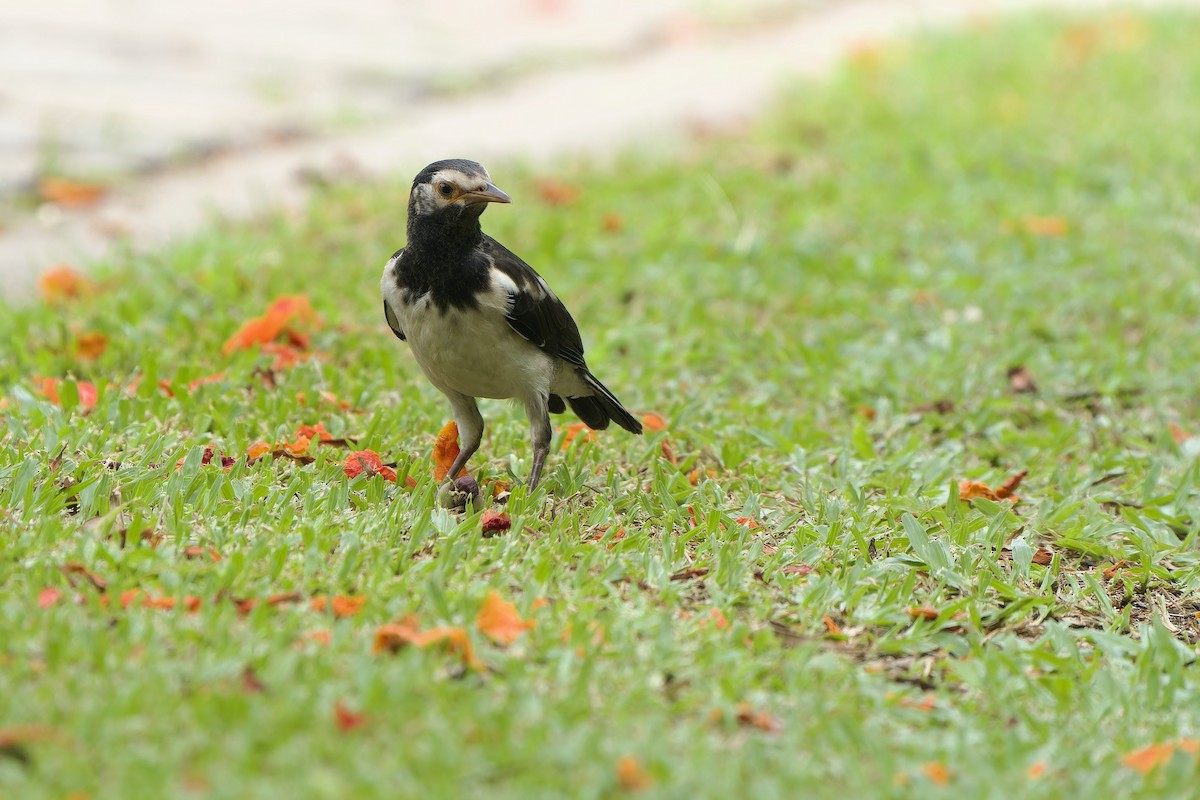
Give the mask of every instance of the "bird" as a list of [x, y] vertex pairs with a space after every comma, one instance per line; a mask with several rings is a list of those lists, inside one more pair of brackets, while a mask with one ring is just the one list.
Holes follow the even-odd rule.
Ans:
[[604, 430], [612, 422], [635, 435], [643, 432], [641, 422], [589, 371], [578, 326], [562, 302], [533, 268], [481, 229], [480, 217], [490, 203], [509, 204], [511, 197], [496, 186], [481, 163], [464, 159], [448, 159], [430, 163], [415, 176], [408, 201], [405, 245], [386, 262], [380, 283], [386, 321], [395, 336], [406, 342], [425, 376], [448, 400], [461, 438], [460, 449], [446, 476], [453, 481], [480, 446], [485, 425], [476, 398], [512, 399], [523, 407], [530, 425], [532, 463], [528, 482], [529, 492], [538, 486], [553, 437], [549, 413], [564, 413], [567, 406], [592, 430]]

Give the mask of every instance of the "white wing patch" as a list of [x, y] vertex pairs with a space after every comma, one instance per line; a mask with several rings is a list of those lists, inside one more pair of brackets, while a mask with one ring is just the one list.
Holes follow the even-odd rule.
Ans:
[[478, 298], [484, 306], [495, 308], [506, 315], [511, 312], [518, 289], [516, 283], [506, 274], [500, 270], [490, 269], [491, 284], [489, 291]]

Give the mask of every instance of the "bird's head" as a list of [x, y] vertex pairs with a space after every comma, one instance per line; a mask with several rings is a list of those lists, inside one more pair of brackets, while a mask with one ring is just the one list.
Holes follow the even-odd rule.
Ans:
[[476, 220], [489, 202], [510, 203], [510, 197], [492, 183], [487, 171], [477, 162], [460, 159], [451, 159], [434, 162], [426, 167], [415, 177], [409, 198], [409, 215], [410, 223], [415, 219], [439, 217], [447, 221], [452, 221], [460, 218]]

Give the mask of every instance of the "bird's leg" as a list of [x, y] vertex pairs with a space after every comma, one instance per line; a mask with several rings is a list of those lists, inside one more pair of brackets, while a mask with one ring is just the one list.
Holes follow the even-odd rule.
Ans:
[[526, 402], [526, 411], [530, 422], [533, 457], [528, 490], [533, 491], [539, 483], [545, 460], [548, 455], [552, 433], [547, 403], [547, 396], [539, 395], [532, 401]]
[[479, 448], [484, 428], [484, 422], [473, 397], [460, 394], [448, 394], [459, 433], [460, 449], [447, 474], [447, 480], [452, 482], [457, 478], [469, 459]]

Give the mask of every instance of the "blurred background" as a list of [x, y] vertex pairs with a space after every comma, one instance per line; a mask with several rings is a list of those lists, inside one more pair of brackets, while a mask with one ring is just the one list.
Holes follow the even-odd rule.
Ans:
[[0, 0], [0, 285], [5, 296], [18, 294], [54, 263], [95, 261], [116, 242], [148, 247], [192, 230], [213, 216], [246, 216], [267, 207], [302, 204], [307, 186], [342, 178], [413, 172], [428, 161], [447, 156], [545, 158], [571, 151], [605, 152], [627, 142], [670, 149], [672, 132], [708, 126], [732, 127], [766, 103], [781, 80], [791, 75], [818, 72], [856, 48], [921, 25], [959, 23], [994, 13], [1041, 5], [1102, 6], [1099, 0], [732, 0], [463, 0], [451, 4], [393, 0], [363, 0], [337, 4], [315, 0], [215, 0], [199, 5], [147, 0]]
[[[630, 0], [461, 0], [452, 4], [391, 0], [358, 0], [350, 4], [305, 0], [213, 0], [200, 6], [156, 0], [5, 0], [0, 5], [0, 193], [11, 203], [45, 175], [98, 179], [165, 169], [222, 154], [320, 135], [342, 134], [409, 120], [429, 101], [487, 91], [550, 70], [582, 69], [629, 58], [721, 28], [750, 27], [816, 3], [805, 0], [661, 0], [652, 4]], [[504, 119], [474, 130], [481, 140]]]

